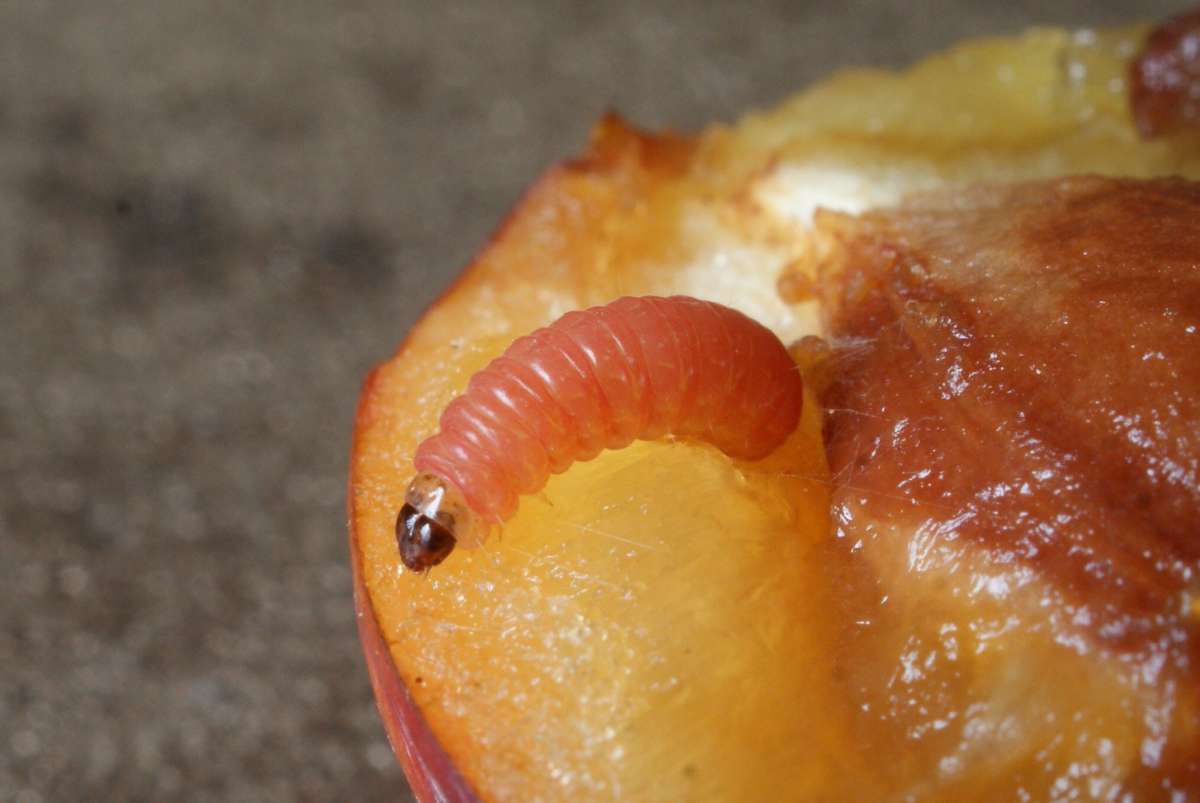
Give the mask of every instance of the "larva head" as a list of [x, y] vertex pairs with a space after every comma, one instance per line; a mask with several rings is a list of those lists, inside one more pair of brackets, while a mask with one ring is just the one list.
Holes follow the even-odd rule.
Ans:
[[473, 514], [456, 488], [435, 475], [423, 473], [413, 479], [406, 493], [405, 503], [399, 512], [395, 526], [397, 541], [402, 562], [412, 571], [423, 572], [440, 563], [451, 553], [458, 542], [473, 526]]

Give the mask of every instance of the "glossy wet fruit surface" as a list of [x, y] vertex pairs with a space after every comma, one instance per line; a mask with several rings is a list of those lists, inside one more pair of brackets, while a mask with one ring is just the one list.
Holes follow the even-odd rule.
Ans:
[[[836, 738], [810, 739], [814, 720], [832, 725], [841, 720], [827, 665], [808, 664], [808, 656], [828, 652], [830, 634], [819, 627], [799, 631], [791, 625], [797, 613], [819, 624], [832, 600], [812, 555], [823, 532], [828, 503], [815, 409], [796, 438], [765, 462], [738, 466], [712, 447], [650, 442], [607, 454], [553, 479], [541, 495], [527, 499], [499, 537], [480, 550], [456, 552], [426, 578], [398, 569], [392, 525], [415, 445], [431, 429], [441, 408], [510, 338], [485, 336], [489, 327], [509, 326], [499, 305], [470, 314], [476, 300], [450, 298], [431, 314], [401, 360], [378, 371], [364, 395], [353, 500], [356, 532], [378, 619], [407, 686], [463, 773], [489, 797], [525, 799], [647, 793], [653, 787], [672, 797], [761, 797], [783, 778], [798, 788], [825, 784], [848, 753]], [[549, 272], [536, 297], [506, 296], [529, 305], [518, 320], [533, 320], [579, 302], [564, 288], [554, 293], [554, 259], [542, 248], [540, 261], [520, 261], [524, 272]], [[782, 748], [728, 753], [731, 732]], [[502, 244], [492, 258], [505, 283], [514, 281]], [[662, 733], [691, 733], [686, 751]], [[579, 173], [576, 188], [587, 192], [596, 177]], [[569, 238], [572, 228], [563, 224], [552, 234]], [[796, 717], [775, 717], [780, 710], [795, 710]]]
[[[919, 196], [899, 208], [833, 222], [841, 269], [824, 282], [833, 340], [831, 384], [824, 390], [836, 540], [851, 546], [887, 597], [844, 655], [862, 702], [862, 732], [907, 755], [911, 784], [951, 798], [979, 785], [1048, 800], [1066, 769], [1095, 789], [1148, 796], [1164, 788], [1182, 793], [1200, 788], [1200, 732], [1196, 727], [1200, 620], [1191, 604], [1200, 589], [1200, 257], [1200, 184], [1174, 180], [1141, 182], [1078, 178]], [[901, 671], [884, 681], [867, 668], [890, 663]]]
[[[636, 135], [609, 119], [586, 156], [539, 181], [490, 247], [367, 384], [360, 408], [351, 481], [352, 547], [360, 558], [363, 614], [376, 618], [393, 666], [466, 782], [484, 799], [582, 799], [623, 795], [631, 799], [869, 799], [902, 794], [950, 799], [967, 789], [1011, 796], [1019, 788], [1080, 790], [1122, 775], [1144, 750], [1124, 727], [1138, 698], [1124, 693], [1120, 674], [1050, 639], [1013, 640], [1024, 651], [974, 655], [979, 644], [1006, 631], [1006, 602], [954, 594], [946, 575], [909, 571], [919, 542], [906, 537], [879, 561], [837, 538], [829, 523], [830, 486], [853, 490], [853, 482], [827, 474], [817, 408], [808, 402], [801, 430], [763, 464], [737, 464], [710, 447], [659, 442], [609, 453], [553, 479], [543, 493], [526, 498], [502, 535], [480, 550], [456, 552], [424, 578], [401, 570], [393, 530], [417, 443], [435, 430], [439, 413], [474, 373], [518, 337], [566, 312], [628, 294], [690, 294], [739, 307], [789, 341], [819, 331], [816, 303], [802, 291], [781, 299], [777, 279], [802, 288], [832, 256], [810, 226], [815, 205], [853, 211], [896, 200], [904, 191], [996, 176], [1056, 174], [1066, 169], [1147, 174], [1198, 171], [1200, 159], [1173, 143], [1141, 144], [1109, 78], [1120, 75], [1140, 33], [1080, 36], [1047, 32], [963, 48], [907, 75], [857, 74], [837, 79], [773, 113], [690, 140]], [[1085, 710], [1097, 728], [1115, 733], [1074, 748], [1080, 729], [1056, 714], [1018, 732], [1012, 725], [1032, 707], [1052, 704], [1060, 711]], [[958, 739], [967, 724], [979, 740]], [[973, 632], [982, 620], [1000, 629]]]

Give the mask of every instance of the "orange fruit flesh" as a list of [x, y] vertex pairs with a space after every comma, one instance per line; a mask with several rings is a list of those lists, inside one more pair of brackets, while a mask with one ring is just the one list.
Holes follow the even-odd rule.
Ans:
[[[372, 375], [360, 404], [352, 463], [351, 524], [369, 602], [402, 679], [457, 767], [484, 800], [662, 799], [666, 800], [869, 799], [915, 787], [944, 747], [905, 746], [904, 707], [886, 733], [864, 731], [856, 688], [886, 688], [896, 641], [919, 631], [921, 606], [946, 607], [933, 585], [871, 637], [861, 637], [862, 618], [888, 589], [903, 587], [902, 567], [863, 566], [829, 543], [828, 486], [817, 408], [809, 402], [797, 433], [769, 459], [738, 465], [711, 448], [685, 443], [641, 443], [572, 468], [522, 505], [501, 533], [478, 550], [460, 549], [425, 578], [401, 570], [393, 530], [417, 444], [436, 429], [437, 416], [473, 373], [517, 337], [568, 311], [628, 294], [685, 293], [737, 306], [789, 340], [818, 331], [817, 311], [808, 300], [781, 301], [775, 286], [781, 274], [807, 274], [820, 254], [807, 217], [816, 204], [855, 211], [919, 187], [978, 179], [1082, 171], [1200, 174], [1196, 152], [1171, 143], [1139, 144], [1111, 88], [1142, 29], [1086, 38], [1051, 31], [971, 45], [902, 76], [863, 72], [842, 77], [734, 130], [714, 129], [694, 140], [636, 135], [612, 119], [602, 122], [586, 159], [551, 171], [532, 190], [490, 246], [414, 330], [398, 355]], [[926, 687], [947, 709], [968, 698], [968, 689], [934, 663]], [[1013, 750], [988, 770], [1003, 778], [1011, 758], [1033, 773], [1040, 758]], [[1071, 58], [1086, 61], [1085, 81], [1064, 85], [1058, 73]], [[879, 750], [908, 750], [902, 760], [881, 763]], [[878, 98], [898, 94], [904, 107], [893, 113]], [[1081, 681], [1078, 704], [1099, 696]], [[1001, 678], [1018, 698], [1028, 685]]]
[[[827, 788], [852, 752], [834, 724], [846, 719], [828, 664], [810, 658], [830, 654], [833, 631], [822, 627], [835, 600], [814, 555], [827, 531], [828, 489], [817, 407], [809, 399], [802, 424], [786, 444], [762, 462], [737, 464], [711, 447], [686, 443], [641, 443], [571, 467], [535, 496], [523, 499], [517, 515], [481, 549], [459, 549], [425, 578], [400, 570], [392, 528], [411, 472], [411, 455], [448, 401], [517, 334], [568, 310], [604, 298], [590, 285], [621, 284], [624, 292], [649, 292], [635, 270], [602, 278], [595, 269], [597, 239], [620, 246], [634, 269], [665, 240], [649, 229], [673, 225], [678, 186], [661, 186], [636, 202], [658, 208], [633, 214], [626, 233], [612, 232], [612, 214], [645, 180], [674, 172], [673, 158], [691, 153], [686, 143], [643, 139], [611, 123], [595, 148], [600, 160], [586, 169], [562, 170], [538, 188], [479, 264], [421, 323], [399, 357], [376, 372], [364, 396], [355, 452], [354, 522], [372, 605], [406, 685], [463, 774], [489, 799], [601, 798], [619, 794], [637, 798], [766, 799], [781, 781], [800, 791]], [[739, 734], [759, 748], [730, 751], [730, 735]], [[618, 145], [616, 160], [602, 153]]]

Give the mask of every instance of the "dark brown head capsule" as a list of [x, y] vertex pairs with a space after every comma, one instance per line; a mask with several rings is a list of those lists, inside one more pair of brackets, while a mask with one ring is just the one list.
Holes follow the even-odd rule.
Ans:
[[454, 550], [457, 540], [451, 529], [423, 514], [411, 504], [405, 503], [401, 509], [397, 518], [395, 529], [401, 560], [408, 569], [418, 572], [423, 572], [440, 563]]

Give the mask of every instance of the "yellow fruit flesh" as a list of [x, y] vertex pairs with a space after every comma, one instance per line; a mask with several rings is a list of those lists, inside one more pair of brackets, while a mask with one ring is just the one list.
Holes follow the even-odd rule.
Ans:
[[[807, 479], [823, 473], [813, 411], [798, 436], [765, 464], [736, 466], [712, 448], [652, 442], [606, 454], [553, 479], [542, 494], [527, 499], [499, 537], [478, 550], [460, 550], [426, 578], [399, 573], [387, 556], [393, 512], [383, 505], [362, 534], [368, 565], [385, 570], [368, 575], [369, 586], [392, 597], [393, 605], [379, 612], [405, 680], [463, 771], [494, 799], [607, 797], [621, 791], [638, 799], [765, 799], [780, 781], [799, 791], [824, 788], [852, 751], [831, 725], [846, 719], [827, 664], [810, 659], [831, 652], [828, 608], [835, 603], [813, 556], [826, 531], [827, 485]], [[399, 377], [380, 377], [379, 391], [385, 394]], [[730, 751], [731, 737], [757, 748]]]
[[[401, 570], [392, 529], [418, 442], [435, 430], [439, 412], [474, 372], [518, 336], [570, 310], [627, 294], [684, 292], [738, 306], [791, 340], [818, 328], [812, 304], [783, 304], [774, 288], [783, 271], [808, 271], [813, 249], [806, 218], [814, 203], [852, 210], [892, 199], [908, 189], [987, 177], [1011, 178], [1083, 169], [1127, 174], [1200, 173], [1200, 157], [1189, 143], [1138, 144], [1113, 84], [1141, 30], [1087, 40], [1056, 32], [967, 46], [901, 76], [864, 72], [836, 78], [769, 115], [752, 118], [734, 131], [713, 129], [692, 145], [644, 141], [606, 122], [589, 165], [554, 171], [533, 189], [516, 216], [460, 282], [417, 327], [401, 353], [377, 372], [363, 396], [352, 471], [352, 514], [371, 604], [403, 678], [447, 751], [482, 797], [491, 800], [659, 799], [664, 800], [870, 799], [916, 786], [947, 748], [905, 742], [904, 712], [888, 732], [865, 731], [858, 689], [883, 682], [897, 667], [871, 658], [896, 653], [892, 641], [920, 631], [921, 610], [945, 608], [936, 585], [864, 639], [861, 621], [886, 585], [903, 587], [902, 569], [861, 565], [828, 543], [828, 484], [814, 405], [791, 442], [761, 465], [736, 465], [710, 448], [686, 444], [644, 443], [576, 466], [523, 504], [501, 535], [479, 550], [460, 550], [425, 578]], [[1012, 691], [1014, 705], [1037, 684], [1014, 678], [948, 677], [937, 692], [948, 707], [973, 683]], [[1081, 87], [1061, 84], [1080, 47], [1088, 64]], [[998, 756], [994, 773], [1002, 779], [1023, 751]], [[969, 776], [947, 779], [939, 791], [952, 799]], [[1098, 697], [1080, 678], [1079, 704]]]
[[[827, 788], [853, 751], [835, 723], [847, 721], [827, 663], [810, 659], [831, 652], [827, 608], [835, 602], [813, 553], [827, 532], [828, 491], [817, 409], [810, 401], [797, 435], [764, 462], [736, 465], [711, 447], [679, 443], [641, 443], [576, 466], [522, 503], [519, 513], [483, 549], [458, 551], [425, 578], [400, 570], [392, 528], [417, 442], [434, 429], [438, 413], [475, 371], [502, 350], [513, 336], [570, 309], [622, 292], [644, 292], [661, 276], [635, 269], [605, 275], [602, 255], [620, 251], [624, 266], [647, 264], [676, 220], [676, 188], [658, 188], [631, 207], [615, 231], [613, 208], [635, 184], [616, 166], [599, 188], [588, 172], [558, 175], [555, 198], [572, 195], [564, 221], [552, 202], [539, 206], [539, 214], [515, 221], [462, 286], [428, 315], [398, 359], [381, 368], [368, 388], [356, 448], [354, 494], [355, 524], [374, 607], [406, 684], [465, 775], [487, 799], [573, 799], [627, 795], [639, 799], [764, 799], [784, 782], [799, 792]], [[588, 206], [603, 210], [603, 227], [592, 226]], [[527, 259], [525, 247], [536, 240], [539, 259]], [[731, 737], [755, 747], [730, 751]], [[633, 135], [616, 132], [632, 148]]]

